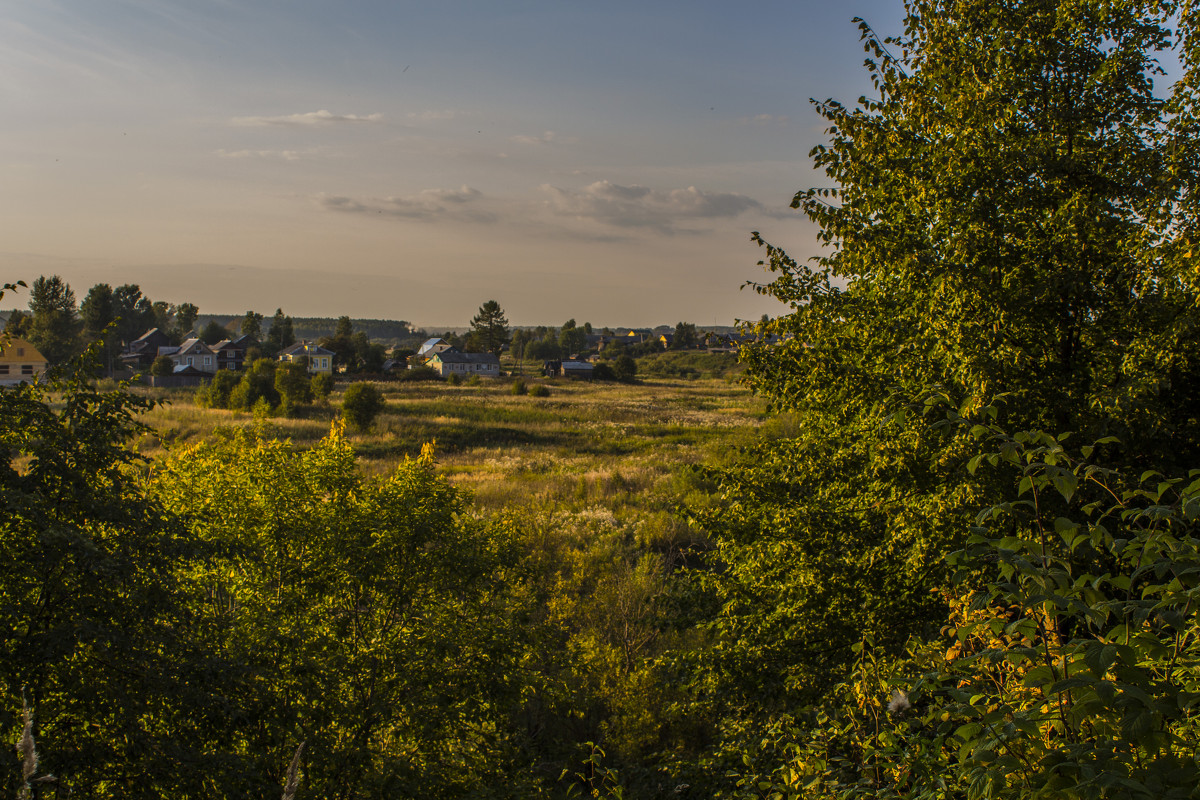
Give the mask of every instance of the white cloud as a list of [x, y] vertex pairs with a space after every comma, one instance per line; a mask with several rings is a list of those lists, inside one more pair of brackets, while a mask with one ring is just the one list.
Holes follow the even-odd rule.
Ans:
[[321, 194], [316, 199], [321, 207], [332, 211], [383, 216], [394, 218], [427, 221], [443, 219], [478, 222], [491, 222], [496, 219], [496, 215], [479, 206], [484, 197], [481, 191], [464, 185], [459, 189], [429, 189], [412, 196], [379, 198], [358, 198]]
[[297, 114], [277, 116], [258, 116], [233, 118], [230, 123], [237, 126], [259, 127], [266, 126], [319, 126], [348, 123], [374, 123], [382, 120], [382, 115], [377, 113], [368, 115], [357, 115], [353, 114], [343, 115], [334, 114], [327, 110], [322, 109], [317, 111]]
[[548, 199], [549, 206], [558, 214], [625, 228], [652, 228], [667, 232], [685, 230], [687, 222], [705, 219], [731, 218], [747, 211], [764, 211], [763, 206], [758, 201], [741, 194], [705, 192], [694, 187], [661, 191], [638, 185], [624, 186], [605, 181], [597, 181], [578, 191], [567, 190], [548, 185], [540, 187]]

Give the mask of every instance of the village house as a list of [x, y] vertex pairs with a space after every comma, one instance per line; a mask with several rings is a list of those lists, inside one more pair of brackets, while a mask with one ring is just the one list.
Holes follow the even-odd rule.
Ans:
[[331, 375], [333, 371], [333, 364], [334, 352], [315, 344], [301, 341], [281, 351], [278, 356], [278, 361], [297, 362], [306, 361], [309, 373]]
[[48, 360], [28, 341], [18, 338], [0, 339], [0, 385], [14, 385], [20, 383], [35, 383], [46, 369]]
[[428, 365], [438, 371], [439, 375], [446, 377], [453, 375], [464, 377], [475, 375], [482, 377], [500, 377], [500, 366], [498, 357], [491, 353], [463, 353], [452, 347], [435, 353], [428, 361]]
[[120, 356], [120, 361], [123, 366], [135, 372], [148, 370], [152, 365], [161, 348], [172, 346], [168, 336], [156, 326], [148, 330], [140, 337], [129, 344]]
[[190, 367], [203, 373], [212, 374], [217, 371], [217, 357], [213, 350], [199, 338], [190, 338], [177, 347], [165, 347], [159, 348], [158, 355], [165, 355], [173, 362], [175, 374], [185, 372], [185, 368]]
[[452, 344], [441, 338], [431, 338], [422, 343], [417, 352], [418, 357], [427, 361], [434, 355], [452, 348]]
[[212, 346], [217, 358], [217, 369], [240, 371], [244, 369], [247, 351], [252, 348], [259, 347], [259, 342], [253, 336], [243, 335], [231, 340], [223, 340]]

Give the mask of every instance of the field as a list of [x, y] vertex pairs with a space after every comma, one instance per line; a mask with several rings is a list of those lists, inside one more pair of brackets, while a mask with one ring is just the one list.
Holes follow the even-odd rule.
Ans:
[[[735, 380], [650, 378], [635, 384], [557, 380], [536, 381], [550, 389], [546, 398], [514, 393], [509, 379], [456, 386], [438, 382], [380, 384], [388, 403], [371, 432], [349, 434], [364, 472], [385, 474], [404, 458], [417, 455], [425, 442], [434, 442], [441, 470], [453, 484], [470, 492], [480, 513], [536, 509], [543, 514], [601, 514], [613, 524], [634, 531], [641, 547], [677, 544], [689, 534], [674, 511], [682, 505], [695, 509], [708, 503], [713, 488], [696, 465], [721, 463], [762, 431], [786, 424], [786, 419], [768, 417], [763, 403]], [[325, 435], [338, 414], [344, 384], [339, 384], [328, 403], [306, 407], [297, 418], [257, 420], [247, 413], [202, 408], [194, 403], [191, 390], [156, 394], [167, 402], [143, 417], [155, 432], [139, 441], [141, 451], [152, 456], [171, 444], [195, 441], [220, 427], [262, 425], [267, 435], [291, 440], [297, 446], [309, 446]]]

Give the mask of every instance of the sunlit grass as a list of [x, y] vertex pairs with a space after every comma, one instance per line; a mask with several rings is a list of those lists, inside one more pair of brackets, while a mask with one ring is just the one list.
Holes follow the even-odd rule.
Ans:
[[[651, 536], [679, 536], [678, 523], [659, 516], [691, 492], [691, 502], [703, 504], [705, 492], [681, 479], [695, 464], [720, 462], [754, 437], [768, 418], [763, 403], [738, 383], [713, 379], [654, 379], [635, 384], [595, 383], [529, 379], [528, 384], [543, 383], [551, 389], [548, 398], [512, 394], [508, 379], [454, 387], [440, 382], [380, 384], [388, 405], [369, 432], [349, 434], [365, 472], [385, 475], [406, 457], [416, 456], [425, 442], [435, 442], [441, 471], [455, 485], [470, 492], [480, 513], [523, 506], [573, 513], [588, 508], [606, 508], [620, 519], [659, 531]], [[220, 427], [262, 426], [267, 435], [290, 440], [297, 446], [310, 446], [325, 436], [339, 412], [344, 384], [339, 384], [327, 403], [304, 408], [296, 418], [255, 419], [251, 413], [202, 408], [195, 403], [193, 391], [177, 390], [153, 395], [166, 401], [141, 418], [156, 432], [138, 442], [141, 452], [154, 457], [170, 446], [198, 441]]]

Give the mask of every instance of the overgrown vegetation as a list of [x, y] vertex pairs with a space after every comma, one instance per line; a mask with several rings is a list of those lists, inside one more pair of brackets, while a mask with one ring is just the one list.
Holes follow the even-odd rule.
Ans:
[[[344, 432], [356, 401], [348, 389], [290, 419], [269, 414], [314, 387], [288, 371], [255, 364], [241, 380], [208, 387], [203, 406], [75, 382], [1, 391], [0, 727], [15, 747], [1, 755], [8, 792], [31, 788], [33, 740], [57, 794], [81, 796], [270, 797], [287, 784], [297, 797], [475, 797], [1160, 798], [1196, 797], [1200, 773], [1200, 468], [1200, 351], [1195, 239], [1196, 44], [1191, 6], [1130, 1], [1090, 3], [909, 0], [904, 37], [884, 41], [862, 25], [879, 96], [854, 109], [824, 102], [832, 140], [814, 155], [835, 186], [796, 196], [831, 248], [811, 272], [763, 241], [774, 280], [760, 289], [788, 306], [743, 353], [744, 377], [760, 396], [712, 375], [723, 362], [676, 351], [642, 370], [643, 383], [521, 382], [355, 384], [378, 411], [372, 422]], [[1154, 92], [1155, 57], [1172, 46], [1165, 24], [1177, 24], [1184, 78], [1172, 92]], [[587, 335], [572, 322], [522, 346], [570, 352]]]

